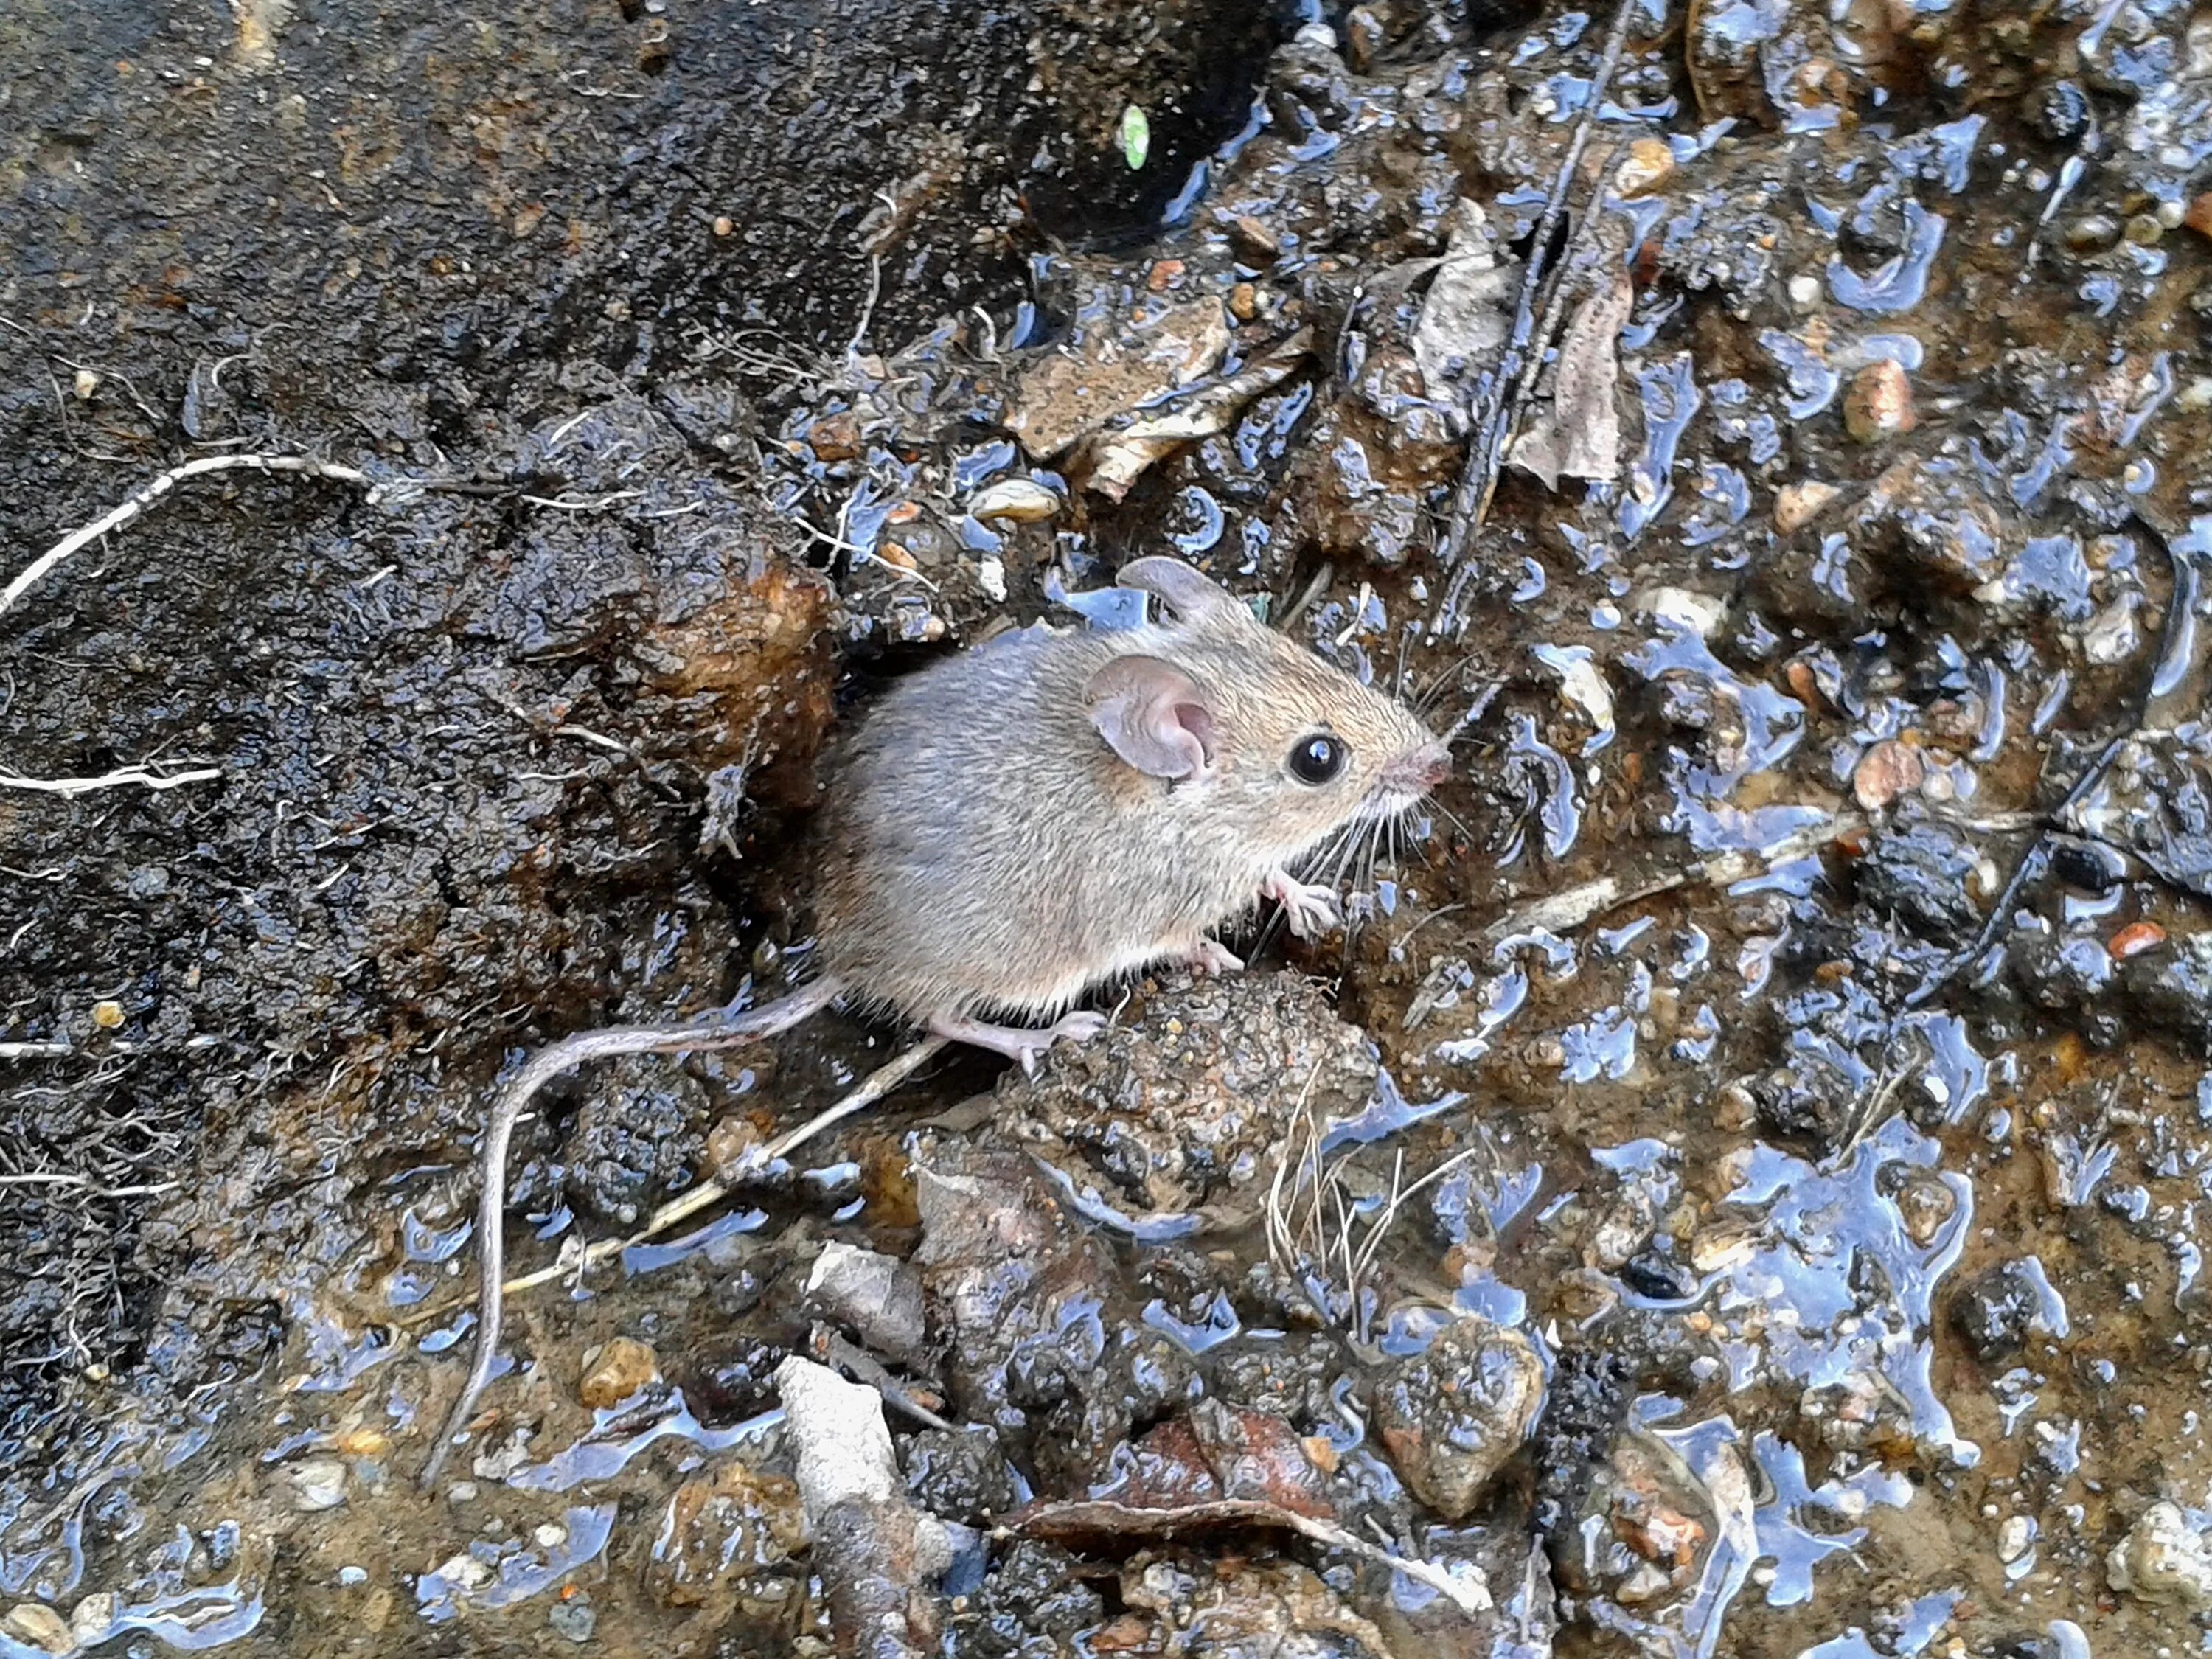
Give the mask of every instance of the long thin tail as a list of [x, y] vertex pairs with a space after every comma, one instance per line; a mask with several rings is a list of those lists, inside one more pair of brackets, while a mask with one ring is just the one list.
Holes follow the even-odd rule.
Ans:
[[828, 1006], [846, 988], [834, 977], [823, 977], [758, 1009], [725, 1011], [691, 1025], [609, 1027], [574, 1034], [556, 1042], [532, 1058], [496, 1102], [487, 1121], [481, 1156], [481, 1192], [477, 1225], [481, 1284], [478, 1322], [471, 1369], [420, 1479], [426, 1488], [434, 1482], [456, 1437], [467, 1427], [495, 1363], [503, 1313], [503, 1217], [508, 1152], [514, 1127], [533, 1097], [555, 1077], [587, 1061], [642, 1054], [684, 1054], [744, 1046], [781, 1034]]

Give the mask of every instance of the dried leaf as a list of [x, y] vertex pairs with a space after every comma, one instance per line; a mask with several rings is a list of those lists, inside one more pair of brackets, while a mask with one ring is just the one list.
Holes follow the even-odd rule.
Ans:
[[1611, 286], [1584, 300], [1570, 321], [1559, 350], [1551, 407], [1525, 429], [1512, 447], [1509, 460], [1555, 490], [1561, 476], [1606, 482], [1619, 477], [1620, 441], [1617, 397], [1620, 372], [1617, 340], [1632, 309], [1634, 289], [1626, 270], [1615, 269]]
[[1500, 265], [1486, 217], [1477, 204], [1463, 199], [1458, 205], [1447, 253], [1439, 263], [1422, 305], [1413, 342], [1415, 358], [1430, 397], [1443, 398], [1460, 376], [1454, 368], [1494, 359], [1509, 337], [1518, 280], [1513, 270]]

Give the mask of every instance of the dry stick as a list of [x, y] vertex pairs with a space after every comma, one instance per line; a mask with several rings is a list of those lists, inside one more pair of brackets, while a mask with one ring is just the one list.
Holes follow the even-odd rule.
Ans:
[[1455, 572], [1446, 596], [1432, 619], [1431, 637], [1440, 636], [1453, 620], [1474, 569], [1467, 562], [1469, 541], [1484, 520], [1494, 489], [1510, 420], [1531, 386], [1543, 353], [1537, 341], [1525, 374], [1516, 376], [1537, 336], [1536, 300], [1547, 271], [1543, 258], [1556, 233], [1566, 199], [1611, 79], [1625, 48], [1629, 26], [1639, 0], [1620, 0], [1604, 51], [1593, 76], [1585, 105], [1537, 228], [1516, 308], [1514, 332], [1491, 386], [1490, 405], [1468, 449], [1466, 464], [1454, 495], [1449, 522], [1437, 552], [1439, 564]]
[[[479, 1292], [479, 1328], [477, 1352], [469, 1376], [419, 1478], [426, 1490], [434, 1484], [497, 1361], [494, 1343], [486, 1339], [498, 1328], [505, 1296], [582, 1271], [658, 1235], [729, 1194], [732, 1184], [711, 1181], [659, 1208], [641, 1231], [625, 1239], [599, 1241], [576, 1258], [508, 1281], [501, 1277], [500, 1215], [494, 1206], [494, 1184], [488, 1175], [478, 1222], [487, 1273]], [[946, 1040], [932, 1035], [871, 1074], [843, 1098], [742, 1162], [741, 1170], [750, 1173], [780, 1158], [818, 1132], [882, 1098], [946, 1046]], [[527, 1098], [561, 1072], [577, 1065], [580, 1057], [557, 1043], [534, 1058], [504, 1093]], [[481, 1159], [485, 1170], [503, 1170], [513, 1121], [495, 1109]]]
[[151, 773], [141, 766], [131, 766], [99, 776], [51, 779], [26, 776], [0, 768], [0, 788], [55, 793], [67, 798], [107, 788], [137, 785], [156, 792], [222, 777], [220, 769], [207, 768], [167, 775]]
[[204, 457], [181, 465], [154, 478], [98, 520], [64, 537], [0, 591], [0, 615], [10, 609], [28, 590], [58, 564], [100, 538], [131, 524], [185, 480], [208, 474], [245, 468], [267, 473], [289, 472], [369, 489], [373, 497], [379, 486], [364, 471], [306, 457], [250, 453]]
[[586, 1248], [580, 1259], [562, 1261], [501, 1283], [502, 1294], [510, 1294], [538, 1286], [599, 1265], [629, 1249], [652, 1240], [727, 1197], [745, 1176], [775, 1163], [818, 1132], [880, 1100], [945, 1047], [947, 1039], [930, 1036], [878, 1068], [835, 1104], [775, 1140], [741, 1158], [731, 1181], [707, 1181], [656, 1209], [640, 1231], [624, 1238], [602, 1240]]

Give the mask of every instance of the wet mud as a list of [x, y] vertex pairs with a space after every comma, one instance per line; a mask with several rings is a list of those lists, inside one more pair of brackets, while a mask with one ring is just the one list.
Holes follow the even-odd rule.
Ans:
[[[0, 154], [0, 580], [169, 465], [225, 454], [316, 455], [358, 476], [210, 471], [45, 573], [0, 620], [0, 1652], [1241, 1654], [2114, 1656], [2201, 1649], [2212, 1623], [2200, 1216], [2212, 1150], [2212, 730], [2204, 719], [2212, 533], [2212, 27], [2178, 5], [1639, 5], [1604, 12], [1389, 1], [1255, 20], [1242, 8], [668, 8], [646, 3], [360, 31], [308, 9], [247, 5], [85, 29], [35, 7], [0, 25], [21, 61]], [[898, 1035], [837, 1014], [761, 1050], [594, 1069], [551, 1091], [517, 1143], [507, 1359], [435, 1490], [414, 1481], [467, 1364], [476, 1139], [495, 1080], [562, 1031], [772, 995], [804, 976], [814, 761], [886, 677], [1031, 620], [1115, 627], [1119, 562], [1179, 550], [1326, 657], [1422, 702], [1459, 759], [1431, 811], [1325, 855], [1347, 926], [1305, 941], [1261, 912], [1229, 933], [1249, 973], [1117, 987], [1109, 1036], [1022, 1075], [957, 1057], [765, 1169], [757, 1149], [893, 1054]], [[712, 1180], [730, 1192], [672, 1224], [657, 1212]], [[1462, 487], [1494, 416], [1502, 464]]]

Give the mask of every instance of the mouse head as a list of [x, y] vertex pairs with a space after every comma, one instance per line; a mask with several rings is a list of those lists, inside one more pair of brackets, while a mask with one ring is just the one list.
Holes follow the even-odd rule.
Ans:
[[1274, 861], [1292, 858], [1355, 822], [1390, 818], [1415, 805], [1449, 773], [1449, 750], [1408, 709], [1261, 623], [1244, 605], [1197, 570], [1175, 559], [1154, 556], [1124, 566], [1116, 581], [1159, 597], [1173, 615], [1172, 625], [1127, 636], [1144, 644], [1097, 670], [1085, 690], [1093, 725], [1120, 759], [1148, 775], [1170, 781], [1239, 842]]

